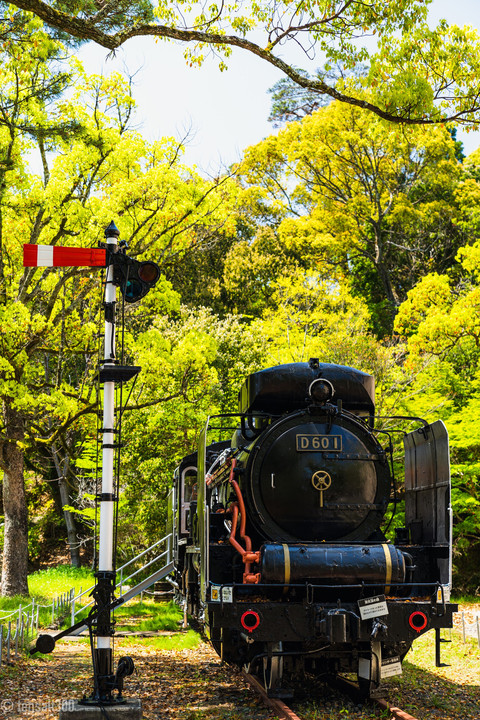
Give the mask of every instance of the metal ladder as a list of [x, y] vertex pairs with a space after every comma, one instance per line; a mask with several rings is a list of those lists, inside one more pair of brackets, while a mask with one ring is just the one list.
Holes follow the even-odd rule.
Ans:
[[[164, 578], [169, 580], [167, 576], [171, 573], [174, 567], [173, 560], [173, 533], [162, 538], [117, 569], [117, 575], [121, 576], [114, 589], [119, 591], [118, 597], [127, 601], [143, 592], [156, 582]], [[79, 606], [76, 602], [83, 596], [90, 594], [95, 586], [94, 584], [71, 599], [71, 627], [75, 624], [77, 615], [87, 608], [93, 605], [93, 598], [88, 604]], [[123, 593], [123, 588], [133, 577], [159, 563], [161, 567], [152, 572], [148, 577], [132, 587], [128, 587], [127, 591]], [[126, 569], [154, 550], [159, 553], [151, 560], [143, 564], [125, 578]], [[85, 624], [71, 634], [78, 635], [88, 628]]]

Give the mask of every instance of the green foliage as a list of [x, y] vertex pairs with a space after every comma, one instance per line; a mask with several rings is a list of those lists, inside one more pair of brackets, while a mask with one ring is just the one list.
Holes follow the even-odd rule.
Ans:
[[[302, 119], [306, 115], [311, 114], [322, 106], [327, 104], [327, 100], [308, 88], [304, 88], [300, 86], [287, 77], [279, 80], [267, 91], [272, 95], [271, 102], [271, 109], [269, 119], [275, 128], [286, 122]], [[298, 70], [303, 75], [308, 75], [304, 70]]]
[[174, 469], [185, 455], [195, 451], [199, 433], [208, 416], [217, 412], [230, 412], [236, 408], [236, 394], [244, 376], [261, 366], [264, 350], [262, 338], [238, 317], [219, 318], [206, 308], [198, 308], [195, 312], [183, 307], [176, 319], [166, 316], [156, 318], [148, 331], [139, 336], [133, 360], [142, 365], [142, 395], [145, 406], [134, 409], [126, 417], [124, 434], [128, 441], [123, 460], [122, 486], [126, 505], [125, 521], [121, 524], [120, 535], [121, 549], [132, 544], [136, 547], [159, 538], [164, 532], [167, 511], [166, 500]]
[[[74, 522], [70, 508], [77, 512], [80, 535], [88, 533], [88, 502], [83, 499], [92, 489], [92, 466], [85, 467], [89, 443], [96, 444], [97, 393], [95, 379], [99, 354], [98, 339], [102, 290], [100, 269], [22, 268], [22, 243], [94, 247], [103, 237], [104, 229], [114, 216], [133, 256], [157, 261], [162, 266], [180, 265], [185, 252], [201, 246], [212, 233], [233, 233], [236, 186], [229, 178], [209, 182], [181, 163], [182, 149], [172, 138], [150, 143], [128, 127], [134, 107], [129, 84], [116, 73], [107, 77], [87, 76], [76, 59], [61, 60], [69, 73], [58, 74], [60, 61], [52, 62], [65, 48], [42, 31], [36, 18], [18, 35], [0, 48], [5, 70], [0, 91], [0, 113], [8, 113], [16, 122], [0, 125], [0, 222], [0, 397], [10, 410], [0, 416], [0, 445], [7, 448], [13, 437], [30, 467], [53, 495], [30, 531], [30, 549], [33, 560], [45, 549], [45, 534], [52, 526], [50, 513], [65, 513]], [[125, 342], [128, 352], [138, 342], [136, 354], [162, 378], [152, 334], [147, 329], [158, 312], [176, 312], [180, 298], [163, 276], [141, 307], [127, 307], [126, 316], [132, 331]], [[172, 372], [165, 389], [151, 375], [145, 380], [135, 401], [156, 404], [166, 395], [181, 395], [182, 374]], [[23, 164], [27, 152], [37, 151], [42, 163], [43, 177], [36, 176]], [[69, 486], [70, 501], [61, 500], [56, 480], [62, 475]], [[69, 78], [74, 85], [68, 96], [60, 94]], [[197, 350], [193, 341], [182, 349], [190, 355]], [[21, 417], [21, 428], [11, 420]], [[75, 126], [76, 132], [63, 132]]]
[[480, 322], [478, 275], [478, 248], [477, 244], [462, 249], [459, 255], [463, 280], [458, 284], [445, 275], [434, 274], [425, 276], [409, 294], [407, 300], [400, 308], [396, 321], [396, 330], [408, 338], [408, 368], [416, 374], [412, 384], [419, 396], [413, 407], [431, 415], [440, 412], [446, 422], [450, 437], [452, 484], [452, 505], [454, 513], [454, 555], [456, 587], [460, 590], [475, 589], [480, 583], [478, 564], [480, 553], [480, 466], [478, 462], [480, 417], [480, 386], [478, 337]]
[[[283, 254], [303, 259], [301, 263], [337, 278], [341, 274], [351, 277], [351, 289], [367, 301], [372, 317], [372, 325], [381, 337], [390, 332], [396, 308], [425, 271], [438, 269], [442, 271], [453, 265], [456, 252], [465, 239], [452, 223], [457, 211], [454, 192], [460, 170], [451, 136], [443, 128], [398, 128], [339, 103], [333, 103], [298, 122], [290, 123], [284, 130], [247, 150], [239, 171], [246, 184], [256, 189], [264, 208], [270, 212], [270, 224], [277, 226]], [[240, 266], [236, 279], [237, 284], [249, 278]], [[245, 264], [251, 274], [256, 263], [247, 255]]]
[[[269, 0], [248, 4], [236, 1], [226, 5], [214, 3], [208, 5], [184, 0], [173, 6], [168, 0], [124, 2], [106, 5], [99, 12], [97, 5], [89, 0], [75, 3], [48, 3], [43, 0], [16, 0], [13, 6], [32, 11], [51, 26], [80, 40], [91, 39], [112, 51], [134, 36], [153, 36], [185, 43], [184, 55], [190, 65], [201, 65], [210, 52], [216, 53], [223, 71], [234, 46], [248, 51], [279, 69], [300, 87], [309, 89], [320, 96], [326, 95], [374, 112], [380, 117], [397, 122], [430, 123], [453, 119], [474, 124], [478, 121], [479, 39], [474, 29], [450, 26], [442, 19], [436, 28], [428, 25], [428, 3], [421, 0], [391, 0], [387, 3], [376, 0], [366, 3], [324, 0], [314, 3], [302, 1], [286, 13], [285, 7]], [[310, 77], [296, 67], [291, 58], [297, 55], [299, 46], [309, 56], [314, 51], [326, 58], [325, 71], [318, 77]], [[343, 75], [362, 67], [362, 77], [354, 82], [345, 82]], [[330, 78], [327, 72], [336, 67], [343, 69], [340, 78]], [[368, 48], [363, 38], [373, 36], [377, 39], [376, 47]]]

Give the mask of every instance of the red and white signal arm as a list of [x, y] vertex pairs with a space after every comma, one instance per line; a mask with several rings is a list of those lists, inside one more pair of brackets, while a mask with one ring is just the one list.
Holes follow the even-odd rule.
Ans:
[[96, 248], [60, 247], [56, 246], [24, 244], [23, 267], [106, 267], [106, 249]]

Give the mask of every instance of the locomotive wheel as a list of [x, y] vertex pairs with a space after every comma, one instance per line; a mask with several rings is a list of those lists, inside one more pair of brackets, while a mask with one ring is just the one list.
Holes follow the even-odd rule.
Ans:
[[268, 695], [274, 695], [276, 691], [280, 689], [283, 673], [283, 657], [274, 654], [282, 652], [283, 647], [281, 642], [277, 643], [267, 643], [267, 651], [273, 655], [263, 658], [263, 672], [264, 686]]

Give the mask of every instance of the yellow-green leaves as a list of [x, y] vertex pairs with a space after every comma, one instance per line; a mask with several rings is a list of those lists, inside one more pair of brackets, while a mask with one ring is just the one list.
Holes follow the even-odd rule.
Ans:
[[[442, 21], [434, 28], [428, 24], [428, 2], [420, 0], [371, 0], [367, 2], [335, 0], [304, 0], [300, 2], [263, 0], [201, 3], [194, 0], [181, 0], [175, 5], [165, 0], [139, 0], [106, 5], [99, 13], [95, 4], [81, 3], [81, 9], [60, 10], [43, 0], [17, 0], [14, 5], [33, 12], [54, 27], [82, 40], [91, 39], [112, 51], [134, 36], [148, 36], [184, 43], [184, 54], [189, 65], [201, 65], [210, 51], [218, 57], [221, 70], [233, 47], [240, 48], [275, 66], [296, 83], [317, 93], [364, 108], [368, 108], [383, 118], [400, 123], [428, 123], [451, 119], [471, 124], [479, 121], [479, 41], [477, 33], [470, 28], [459, 28]], [[368, 81], [347, 84], [330, 79], [306, 78], [298, 69], [298, 48], [310, 58], [312, 52], [325, 58], [328, 66], [341, 68], [341, 74], [364, 74]], [[371, 41], [372, 36], [378, 40], [377, 48]]]
[[358, 293], [377, 306], [384, 302], [390, 304], [390, 319], [383, 320], [383, 331], [389, 331], [396, 306], [406, 297], [406, 292], [425, 271], [434, 268], [443, 254], [454, 260], [458, 238], [450, 223], [457, 214], [454, 198], [455, 185], [460, 174], [460, 166], [455, 157], [455, 143], [444, 128], [419, 127], [405, 128], [390, 124], [358, 109], [336, 102], [292, 124], [247, 151], [240, 172], [247, 183], [258, 189], [258, 200], [269, 209], [271, 221], [278, 224], [278, 234], [285, 248], [294, 248], [323, 271], [329, 268], [333, 275], [339, 270], [352, 275]]

